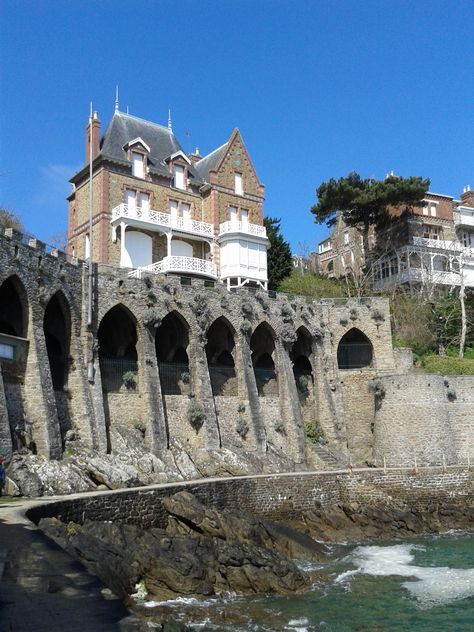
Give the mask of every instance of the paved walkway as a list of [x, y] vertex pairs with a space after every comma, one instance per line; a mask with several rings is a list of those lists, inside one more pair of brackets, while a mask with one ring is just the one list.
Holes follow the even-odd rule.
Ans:
[[43, 535], [23, 514], [29, 506], [39, 502], [22, 499], [12, 503], [0, 503], [0, 632], [100, 632], [117, 631], [121, 628], [117, 623], [129, 613], [118, 599], [106, 600], [101, 593], [103, 585], [86, 571], [82, 565], [74, 560], [64, 551]]

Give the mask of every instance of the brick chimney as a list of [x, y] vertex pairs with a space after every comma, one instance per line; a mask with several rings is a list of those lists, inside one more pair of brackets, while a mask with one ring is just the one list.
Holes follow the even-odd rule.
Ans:
[[474, 207], [474, 193], [471, 189], [469, 184], [468, 186], [464, 187], [463, 193], [460, 195], [463, 205], [467, 206]]
[[92, 159], [94, 160], [97, 156], [99, 152], [100, 148], [100, 122], [98, 117], [98, 113], [95, 111], [93, 115], [92, 122], [92, 134], [89, 133], [89, 122], [86, 128], [86, 149], [85, 164], [89, 164], [90, 143], [90, 136], [92, 136]]

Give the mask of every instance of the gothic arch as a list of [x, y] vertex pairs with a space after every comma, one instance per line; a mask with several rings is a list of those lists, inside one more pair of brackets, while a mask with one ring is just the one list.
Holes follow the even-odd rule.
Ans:
[[275, 369], [275, 333], [268, 323], [264, 321], [257, 326], [252, 335], [250, 341], [251, 357], [258, 391], [259, 395], [278, 395], [278, 390], [277, 377]]
[[293, 366], [293, 372], [298, 391], [303, 395], [307, 395], [314, 382], [313, 370], [311, 362], [312, 348], [312, 338], [310, 333], [304, 326], [300, 326], [296, 332], [297, 338], [293, 344], [290, 352], [290, 356]]
[[138, 374], [137, 335], [137, 322], [131, 311], [122, 304], [117, 304], [104, 315], [100, 323], [98, 330], [99, 354], [103, 390], [112, 392], [118, 391], [124, 383], [134, 384], [132, 376]]
[[28, 300], [25, 288], [18, 276], [14, 275], [7, 278], [0, 286], [0, 333], [26, 338], [28, 330]]
[[235, 349], [235, 330], [227, 319], [223, 315], [214, 321], [208, 329], [207, 334], [206, 353], [212, 389], [214, 395], [237, 395], [237, 386], [234, 355]]
[[190, 375], [189, 370], [189, 325], [184, 317], [178, 312], [174, 310], [164, 317], [156, 331], [155, 338], [155, 348], [159, 369], [162, 392], [166, 395], [175, 395], [186, 394], [189, 390]]
[[357, 369], [372, 366], [373, 358], [373, 347], [371, 341], [363, 332], [356, 328], [351, 328], [340, 340], [337, 351], [338, 369]]
[[62, 291], [58, 291], [49, 300], [45, 310], [43, 321], [43, 328], [50, 367], [53, 386], [54, 390], [62, 390], [66, 384], [67, 380], [68, 361], [70, 345], [71, 319], [69, 304]]

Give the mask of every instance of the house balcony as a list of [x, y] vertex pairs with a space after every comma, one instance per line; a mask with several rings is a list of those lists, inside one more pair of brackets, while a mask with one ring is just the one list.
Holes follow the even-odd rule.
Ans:
[[151, 265], [139, 267], [128, 274], [129, 277], [140, 278], [145, 274], [156, 274], [169, 273], [188, 274], [202, 276], [217, 279], [217, 270], [215, 264], [210, 261], [193, 257], [171, 255], [163, 258], [162, 260], [151, 264]]
[[432, 249], [450, 251], [460, 252], [463, 248], [462, 244], [458, 242], [450, 240], [442, 240], [413, 236], [412, 241], [413, 245]]
[[219, 236], [231, 233], [242, 233], [266, 239], [267, 237], [266, 230], [265, 226], [258, 225], [240, 221], [227, 221], [220, 224]]
[[474, 209], [465, 207], [460, 207], [459, 210], [453, 211], [453, 219], [456, 226], [462, 226], [467, 227], [474, 228]]
[[160, 230], [164, 232], [174, 231], [191, 235], [194, 237], [198, 236], [211, 241], [214, 237], [214, 228], [212, 224], [187, 218], [173, 216], [169, 213], [165, 213], [142, 207], [133, 206], [122, 203], [114, 208], [111, 213], [112, 217], [111, 222], [114, 227], [124, 221], [127, 225], [149, 230]]

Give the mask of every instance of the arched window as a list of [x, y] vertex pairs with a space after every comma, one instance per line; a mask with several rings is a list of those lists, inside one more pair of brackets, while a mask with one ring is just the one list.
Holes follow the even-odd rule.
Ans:
[[309, 359], [312, 353], [312, 346], [311, 335], [304, 327], [300, 327], [297, 331], [297, 338], [292, 347], [290, 355], [293, 365], [293, 371], [297, 389], [300, 395], [306, 396], [309, 394], [313, 384], [313, 373], [311, 363]]
[[273, 331], [267, 323], [261, 323], [255, 330], [252, 335], [250, 342], [250, 347], [252, 354], [252, 360], [258, 393], [262, 396], [278, 395], [278, 387], [277, 378], [275, 370], [274, 357], [275, 347]]
[[176, 395], [188, 393], [190, 380], [188, 351], [189, 343], [189, 326], [183, 317], [176, 312], [170, 312], [162, 321], [156, 332], [155, 341], [156, 354], [159, 365], [162, 393], [166, 395]]
[[339, 369], [354, 369], [372, 366], [373, 352], [373, 348], [371, 343], [367, 336], [357, 329], [353, 328], [344, 335], [339, 342], [337, 354], [338, 365]]
[[69, 307], [63, 294], [58, 292], [50, 300], [46, 308], [44, 317], [43, 326], [53, 386], [54, 390], [62, 390], [66, 384], [70, 339], [70, 314]]
[[20, 337], [27, 337], [27, 301], [26, 292], [20, 280], [16, 277], [9, 277], [0, 287], [0, 333]]
[[230, 396], [237, 395], [237, 383], [235, 369], [235, 364], [233, 354], [235, 346], [233, 329], [229, 322], [224, 318], [220, 316], [208, 329], [207, 336], [206, 353], [213, 394]]
[[136, 321], [130, 311], [124, 305], [118, 305], [107, 312], [100, 324], [98, 332], [99, 348], [99, 355], [103, 390], [110, 392], [119, 391], [123, 384], [128, 388], [135, 387], [138, 370], [136, 346], [137, 342]]

